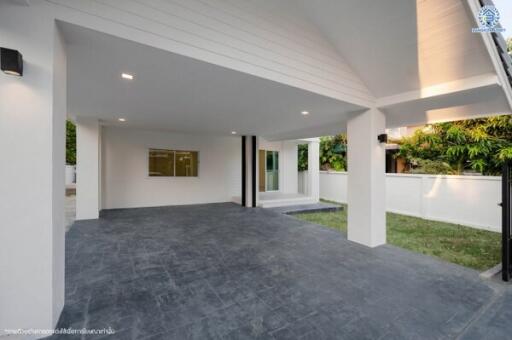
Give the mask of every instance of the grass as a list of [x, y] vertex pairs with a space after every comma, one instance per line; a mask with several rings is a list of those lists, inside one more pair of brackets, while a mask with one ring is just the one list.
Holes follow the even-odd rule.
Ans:
[[[391, 213], [387, 213], [387, 243], [416, 252], [437, 257], [444, 260], [481, 271], [491, 268], [501, 261], [501, 234], [472, 228], [466, 226], [434, 221]], [[300, 219], [336, 229], [346, 234], [347, 226], [347, 208], [345, 204], [342, 211], [298, 214], [294, 216]]]

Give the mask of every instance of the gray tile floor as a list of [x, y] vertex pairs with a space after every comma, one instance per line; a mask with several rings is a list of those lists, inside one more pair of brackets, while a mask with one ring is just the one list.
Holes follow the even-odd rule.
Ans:
[[105, 211], [99, 220], [75, 222], [66, 238], [66, 304], [57, 327], [90, 328], [112, 327], [118, 332], [107, 339], [400, 339], [511, 338], [512, 293], [506, 285], [479, 279], [477, 272], [389, 246], [371, 249], [349, 242], [338, 232], [265, 209], [245, 209], [233, 204], [218, 204]]

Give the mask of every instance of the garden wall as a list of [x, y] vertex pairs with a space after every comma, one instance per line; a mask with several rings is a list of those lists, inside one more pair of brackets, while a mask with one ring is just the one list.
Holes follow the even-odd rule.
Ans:
[[[459, 224], [492, 231], [501, 232], [501, 209], [498, 205], [501, 201], [501, 177], [479, 176], [418, 175], [402, 174], [386, 174], [386, 203], [387, 211], [412, 216], [428, 219]], [[320, 198], [345, 203], [347, 202], [347, 172], [330, 172], [320, 171]]]

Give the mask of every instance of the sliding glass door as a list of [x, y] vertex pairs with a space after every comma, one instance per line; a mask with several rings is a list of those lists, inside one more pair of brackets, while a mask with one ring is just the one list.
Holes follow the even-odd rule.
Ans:
[[275, 151], [266, 151], [266, 191], [279, 191], [279, 152]]

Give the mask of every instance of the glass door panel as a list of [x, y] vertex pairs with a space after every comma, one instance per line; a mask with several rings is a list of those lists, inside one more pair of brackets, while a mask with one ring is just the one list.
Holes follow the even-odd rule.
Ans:
[[266, 151], [266, 191], [275, 191], [279, 190], [279, 152], [275, 151]]

